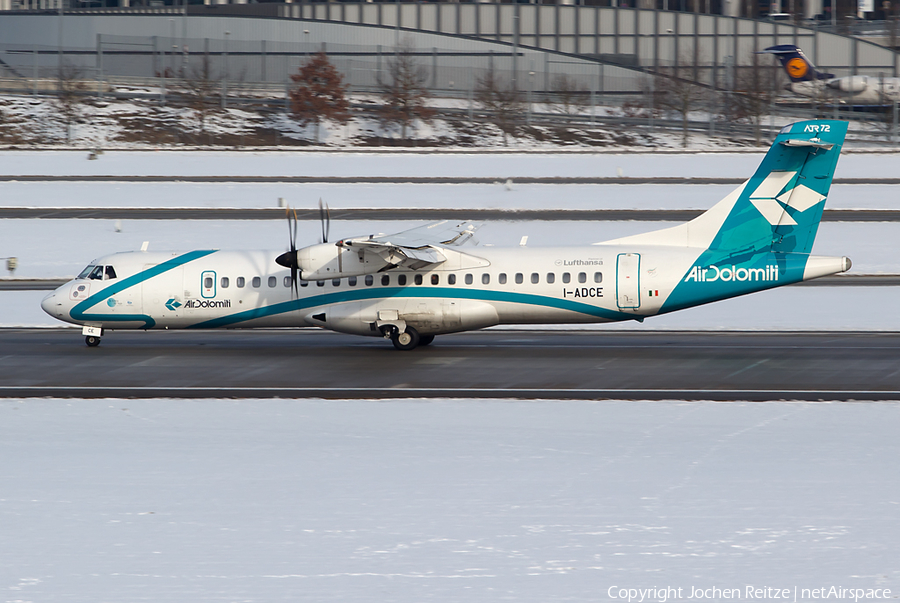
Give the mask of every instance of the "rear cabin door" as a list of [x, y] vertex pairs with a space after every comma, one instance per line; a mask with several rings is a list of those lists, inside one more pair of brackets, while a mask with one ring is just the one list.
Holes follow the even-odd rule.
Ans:
[[619, 254], [617, 258], [617, 304], [620, 309], [637, 309], [640, 305], [639, 282], [640, 254], [627, 254]]

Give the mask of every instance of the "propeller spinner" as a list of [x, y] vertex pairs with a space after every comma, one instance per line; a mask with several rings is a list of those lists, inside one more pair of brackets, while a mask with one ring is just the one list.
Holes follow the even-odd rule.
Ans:
[[296, 241], [297, 233], [297, 221], [296, 210], [288, 208], [287, 213], [287, 217], [289, 232], [290, 250], [280, 255], [276, 259], [276, 263], [291, 270], [291, 284], [292, 290], [295, 296], [299, 296], [298, 283], [298, 269]]

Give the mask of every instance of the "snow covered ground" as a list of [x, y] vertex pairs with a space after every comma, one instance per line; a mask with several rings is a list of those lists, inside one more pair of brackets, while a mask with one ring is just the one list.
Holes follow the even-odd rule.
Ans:
[[525, 402], [521, 401], [51, 400], [0, 400], [0, 447], [4, 453], [0, 497], [0, 584], [5, 602], [53, 603], [166, 601], [171, 603], [280, 601], [410, 603], [582, 602], [611, 601], [624, 588], [682, 588], [681, 601], [695, 588], [737, 588], [746, 599], [746, 586], [797, 590], [818, 588], [891, 589], [891, 600], [900, 592], [900, 540], [896, 521], [900, 496], [895, 464], [900, 452], [900, 404], [888, 403]]
[[[143, 176], [285, 176], [340, 177], [482, 177], [503, 179], [521, 177], [715, 177], [748, 178], [755, 171], [767, 149], [744, 152], [709, 153], [638, 152], [506, 152], [440, 152], [434, 149], [418, 149], [393, 152], [381, 150], [373, 152], [271, 151], [107, 151], [97, 160], [90, 161], [86, 151], [0, 151], [0, 175]], [[900, 154], [892, 152], [853, 152], [843, 151], [836, 172], [836, 178], [873, 178], [896, 177]]]
[[[314, 208], [321, 197], [332, 209], [407, 208], [484, 208], [509, 210], [530, 209], [580, 210], [599, 209], [707, 209], [734, 189], [735, 185], [675, 185], [525, 184], [498, 179], [496, 184], [344, 184], [249, 183], [127, 182], [5, 182], [0, 185], [0, 207], [180, 207], [203, 208], [271, 208], [279, 206], [279, 198], [295, 208]], [[828, 203], [829, 209], [895, 209], [900, 207], [900, 186], [884, 185], [838, 185], [832, 187]]]

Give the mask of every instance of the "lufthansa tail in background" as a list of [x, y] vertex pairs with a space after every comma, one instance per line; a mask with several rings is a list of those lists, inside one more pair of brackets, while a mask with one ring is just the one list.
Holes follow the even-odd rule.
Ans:
[[207, 250], [184, 252], [126, 252], [94, 259], [79, 276], [44, 298], [42, 309], [62, 321], [80, 325], [88, 346], [96, 346], [106, 331], [120, 329], [199, 329], [277, 327], [318, 327], [346, 333], [387, 338], [401, 351], [432, 343], [434, 336], [504, 324], [545, 324], [643, 321], [652, 316], [849, 270], [849, 258], [813, 256], [811, 252], [847, 129], [845, 122], [822, 120], [796, 123], [783, 128], [752, 177], [701, 216], [674, 227], [590, 245], [540, 248], [479, 246], [474, 237], [476, 224], [440, 222], [393, 234], [375, 234], [329, 242], [325, 215], [320, 243], [297, 248], [296, 221], [289, 220], [290, 244], [288, 252]]
[[859, 75], [836, 77], [832, 74], [820, 72], [798, 46], [789, 44], [768, 47], [760, 54], [774, 54], [781, 64], [790, 81], [786, 88], [795, 94], [825, 102], [850, 107], [888, 107], [900, 100], [900, 78]]

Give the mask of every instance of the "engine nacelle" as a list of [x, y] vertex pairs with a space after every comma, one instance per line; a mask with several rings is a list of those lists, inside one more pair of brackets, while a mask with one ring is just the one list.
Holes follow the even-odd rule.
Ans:
[[437, 298], [395, 298], [341, 303], [318, 309], [305, 317], [308, 324], [350, 334], [374, 336], [381, 336], [380, 324], [410, 325], [423, 335], [451, 333], [489, 327], [500, 323], [497, 311], [491, 304], [473, 300]]
[[388, 266], [388, 262], [376, 254], [340, 247], [333, 243], [325, 243], [302, 248], [297, 251], [297, 262], [301, 270], [300, 275], [301, 280], [310, 281], [349, 277], [375, 273]]
[[828, 81], [826, 84], [829, 88], [849, 93], [860, 93], [865, 91], [868, 87], [868, 78], [865, 76], [849, 76]]

